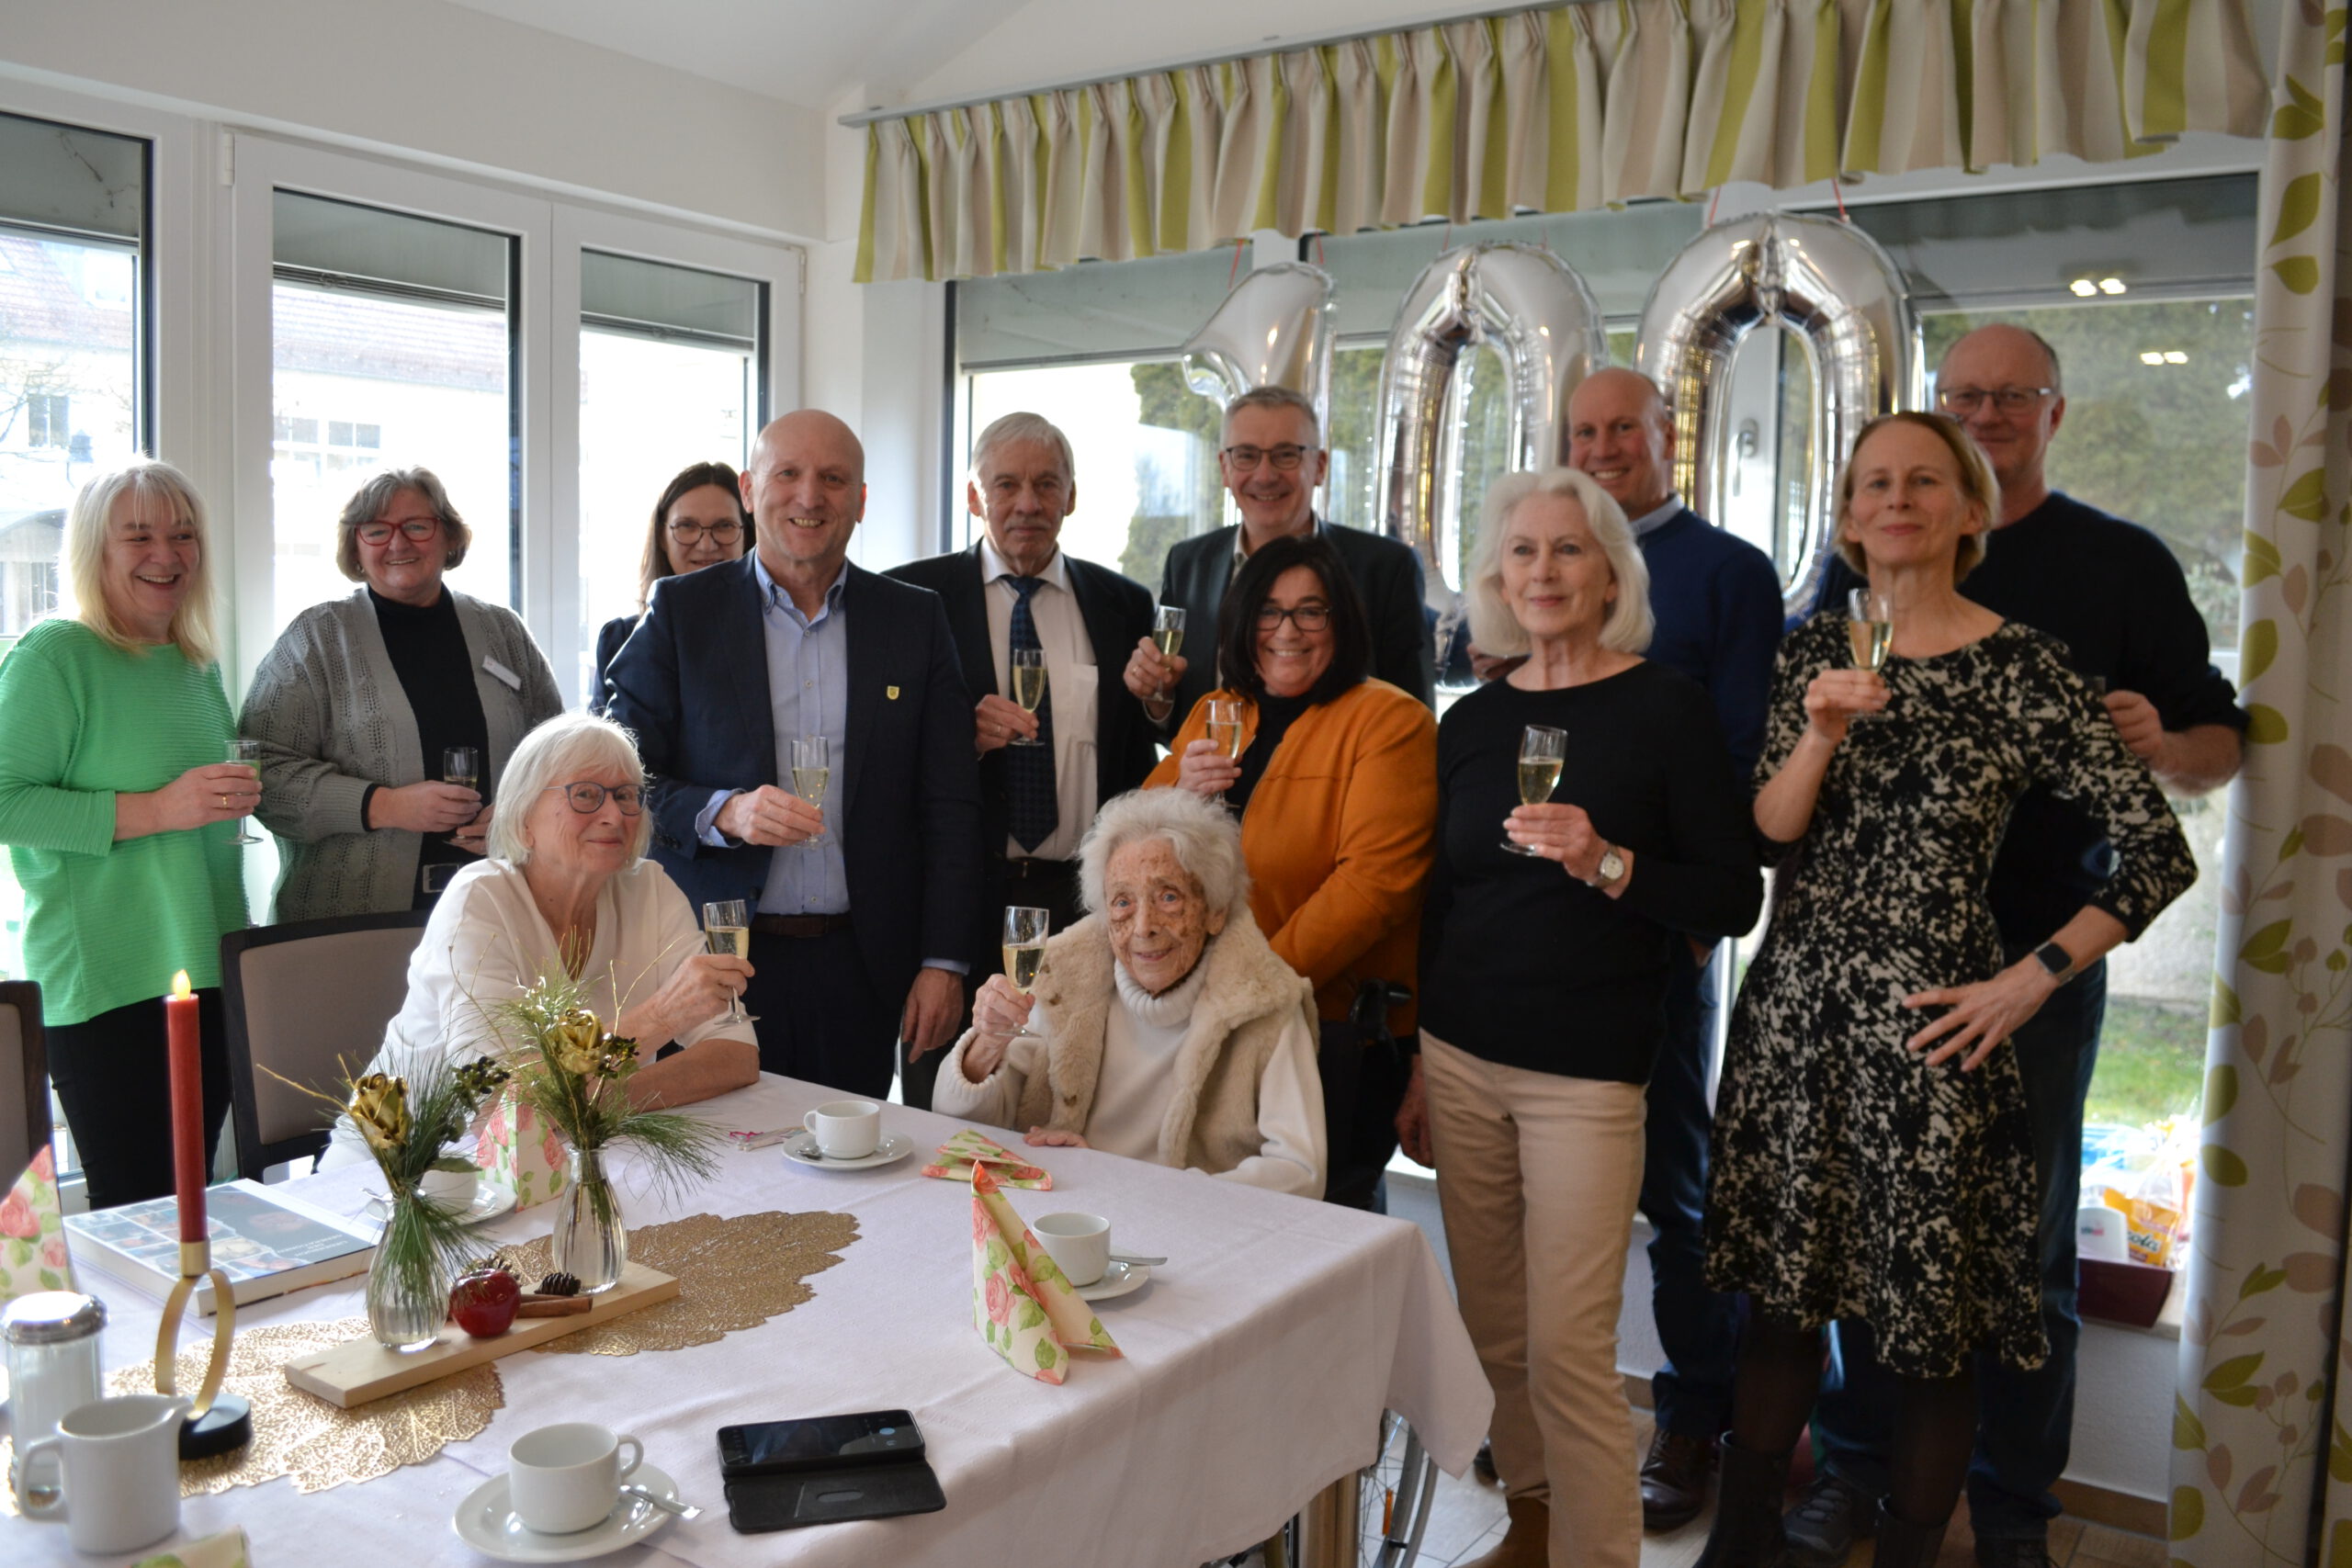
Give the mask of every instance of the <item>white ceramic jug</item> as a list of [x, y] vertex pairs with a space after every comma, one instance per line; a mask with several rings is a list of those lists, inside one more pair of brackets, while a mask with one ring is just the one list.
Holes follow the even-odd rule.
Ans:
[[145, 1394], [105, 1399], [79, 1406], [59, 1421], [55, 1433], [27, 1445], [25, 1458], [53, 1449], [62, 1467], [62, 1496], [26, 1506], [28, 1516], [44, 1518], [65, 1517], [73, 1547], [86, 1554], [121, 1554], [145, 1547], [175, 1533], [179, 1520], [179, 1433], [190, 1404], [184, 1397]]

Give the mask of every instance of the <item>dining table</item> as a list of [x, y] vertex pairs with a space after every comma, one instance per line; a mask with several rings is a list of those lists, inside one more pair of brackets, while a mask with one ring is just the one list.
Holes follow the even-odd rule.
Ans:
[[[1384, 1410], [1407, 1419], [1437, 1463], [1459, 1475], [1484, 1439], [1492, 1397], [1429, 1240], [1413, 1224], [1080, 1147], [1027, 1149], [1016, 1134], [980, 1129], [1050, 1173], [1051, 1190], [1004, 1190], [1022, 1220], [1070, 1210], [1107, 1216], [1116, 1252], [1165, 1258], [1141, 1287], [1094, 1308], [1122, 1354], [1074, 1356], [1058, 1386], [1016, 1371], [975, 1327], [974, 1197], [967, 1182], [922, 1175], [936, 1148], [972, 1123], [893, 1103], [882, 1106], [882, 1131], [911, 1142], [911, 1156], [883, 1166], [809, 1166], [778, 1145], [728, 1139], [717, 1178], [678, 1191], [660, 1189], [625, 1152], [608, 1161], [632, 1228], [697, 1215], [838, 1213], [856, 1225], [837, 1263], [808, 1277], [805, 1303], [707, 1344], [622, 1356], [521, 1352], [498, 1360], [503, 1400], [481, 1433], [379, 1477], [302, 1493], [286, 1477], [184, 1499], [179, 1541], [242, 1526], [252, 1543], [252, 1568], [401, 1568], [488, 1562], [453, 1527], [460, 1504], [505, 1469], [514, 1438], [548, 1423], [591, 1421], [633, 1436], [701, 1517], [670, 1519], [607, 1561], [735, 1568], [785, 1564], [976, 1568], [1192, 1568], [1250, 1550], [1303, 1510], [1322, 1517], [1320, 1555], [1346, 1552], [1347, 1487], [1382, 1446]], [[715, 1433], [733, 1424], [896, 1408], [913, 1413], [946, 1504], [941, 1511], [754, 1535], [729, 1527]], [[839, 1090], [765, 1074], [757, 1083], [688, 1110], [721, 1130], [747, 1134], [791, 1129]], [[152, 1363], [160, 1303], [87, 1268], [79, 1285], [107, 1303], [106, 1367]], [[362, 1276], [243, 1305], [236, 1328], [350, 1318], [364, 1312]], [[74, 1552], [62, 1524], [0, 1518], [0, 1561], [22, 1568], [106, 1562]], [[358, 1216], [382, 1179], [368, 1165], [302, 1177], [285, 1190], [323, 1211]], [[558, 1206], [548, 1201], [481, 1224], [484, 1250], [548, 1235]], [[212, 1322], [189, 1314], [181, 1343], [198, 1344]]]

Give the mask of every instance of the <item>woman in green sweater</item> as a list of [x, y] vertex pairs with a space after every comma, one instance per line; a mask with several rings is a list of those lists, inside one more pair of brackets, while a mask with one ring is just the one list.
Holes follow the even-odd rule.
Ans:
[[24, 946], [30, 976], [41, 985], [50, 1071], [81, 1155], [92, 1207], [108, 1207], [170, 1192], [173, 1172], [164, 1009], [175, 971], [186, 969], [201, 1002], [207, 1168], [230, 1097], [219, 988], [220, 934], [248, 922], [234, 823], [259, 803], [254, 769], [226, 761], [234, 728], [215, 657], [204, 507], [185, 476], [163, 462], [141, 461], [91, 479], [73, 504], [62, 546], [77, 615], [35, 625], [0, 664], [0, 831], [27, 898]]

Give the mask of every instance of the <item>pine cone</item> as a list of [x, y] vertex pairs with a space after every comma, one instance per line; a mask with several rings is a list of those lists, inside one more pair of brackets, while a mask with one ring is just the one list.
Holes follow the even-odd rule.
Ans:
[[539, 1283], [538, 1293], [544, 1295], [571, 1297], [578, 1295], [582, 1288], [580, 1280], [571, 1273], [559, 1271], [547, 1274]]

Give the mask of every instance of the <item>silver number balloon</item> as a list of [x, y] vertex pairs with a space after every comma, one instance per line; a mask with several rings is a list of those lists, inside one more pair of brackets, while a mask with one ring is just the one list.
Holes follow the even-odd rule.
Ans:
[[1376, 428], [1382, 475], [1381, 513], [1390, 532], [1412, 547], [1422, 558], [1429, 605], [1437, 613], [1440, 663], [1462, 611], [1458, 564], [1462, 527], [1460, 402], [1455, 391], [1462, 355], [1476, 344], [1491, 345], [1502, 362], [1512, 429], [1509, 468], [1517, 472], [1566, 462], [1568, 446], [1567, 402], [1577, 383], [1608, 359], [1603, 319], [1589, 288], [1571, 267], [1544, 247], [1489, 243], [1447, 252], [1430, 264], [1408, 289], [1396, 317], [1379, 378]]
[[1250, 272], [1235, 286], [1204, 326], [1184, 344], [1182, 362], [1187, 383], [1195, 392], [1223, 403], [1256, 387], [1273, 385], [1297, 391], [1313, 400], [1319, 420], [1328, 426], [1334, 285], [1329, 273], [1303, 263], [1282, 263]]
[[1663, 390], [1672, 405], [1677, 442], [1675, 487], [1702, 515], [1720, 523], [1727, 514], [1732, 433], [1727, 410], [1733, 357], [1748, 333], [1764, 325], [1786, 326], [1804, 344], [1814, 372], [1815, 399], [1803, 516], [1783, 557], [1784, 602], [1792, 612], [1810, 609], [1835, 540], [1835, 474], [1870, 418], [1921, 403], [1922, 371], [1917, 325], [1899, 271], [1881, 246], [1848, 222], [1795, 214], [1768, 214], [1722, 222], [1701, 232], [1668, 265], [1650, 292], [1642, 315], [1637, 364]]

